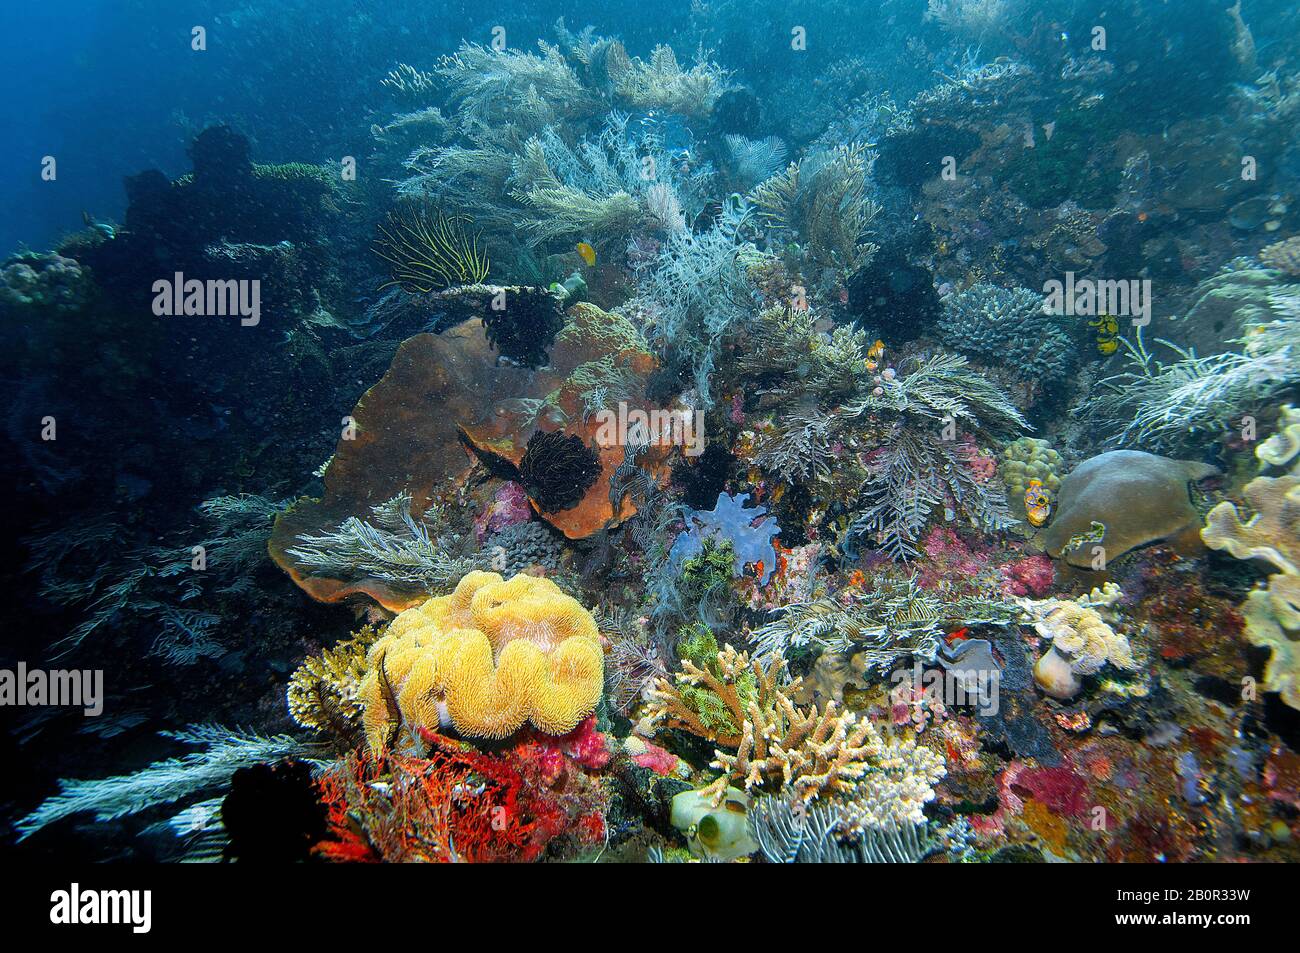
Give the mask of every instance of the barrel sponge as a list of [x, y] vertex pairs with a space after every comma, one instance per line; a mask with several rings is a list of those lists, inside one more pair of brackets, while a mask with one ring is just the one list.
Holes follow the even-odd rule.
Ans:
[[584, 608], [549, 580], [520, 574], [507, 581], [495, 573], [475, 571], [465, 575], [451, 595], [432, 599], [398, 615], [368, 653], [369, 670], [359, 692], [366, 706], [365, 727], [371, 748], [381, 748], [395, 725], [393, 701], [401, 724], [408, 731], [450, 723], [461, 735], [497, 739], [507, 737], [527, 723], [548, 734], [566, 734], [597, 706], [603, 687], [603, 655], [596, 622]]

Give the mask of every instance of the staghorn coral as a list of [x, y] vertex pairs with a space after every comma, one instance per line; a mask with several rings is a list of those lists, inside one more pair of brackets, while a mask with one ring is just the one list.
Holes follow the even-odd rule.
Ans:
[[[719, 804], [733, 780], [743, 785], [746, 793], [785, 793], [806, 803], [821, 796], [854, 795], [863, 778], [901, 775], [892, 791], [896, 810], [919, 815], [921, 803], [933, 796], [933, 790], [920, 791], [914, 781], [942, 770], [934, 755], [916, 756], [914, 743], [883, 740], [872, 724], [851, 713], [841, 714], [834, 702], [801, 710], [789, 698], [799, 688], [800, 678], [781, 686], [786, 670], [784, 659], [774, 658], [767, 668], [727, 645], [717, 655], [715, 664], [700, 667], [685, 659], [675, 687], [662, 680], [657, 684], [647, 724], [651, 729], [665, 725], [693, 732], [735, 752], [716, 750], [712, 766], [723, 774], [703, 791]], [[739, 733], [711, 729], [688, 699], [689, 691], [702, 691], [726, 709], [726, 725], [739, 725]], [[881, 787], [882, 802], [891, 798]]]
[[1300, 412], [1286, 404], [1282, 407], [1278, 432], [1255, 448], [1261, 465], [1282, 466], [1294, 461], [1290, 472], [1280, 477], [1258, 476], [1245, 485], [1242, 494], [1253, 515], [1244, 520], [1236, 504], [1225, 500], [1210, 511], [1200, 537], [1210, 548], [1225, 550], [1237, 559], [1262, 559], [1278, 571], [1268, 577], [1266, 588], [1253, 590], [1244, 602], [1245, 634], [1250, 643], [1273, 650], [1265, 672], [1264, 689], [1278, 692], [1285, 704], [1300, 710]]
[[765, 672], [758, 662], [750, 663], [749, 657], [728, 645], [717, 651], [715, 642], [712, 657], [696, 654], [700, 664], [688, 657], [682, 658], [682, 671], [675, 676], [675, 686], [662, 677], [655, 682], [647, 717], [638, 728], [650, 734], [664, 727], [682, 730], [724, 746], [734, 747], [740, 743], [745, 713], [751, 703], [767, 706], [774, 704], [777, 680], [784, 670], [784, 660], [774, 658]]
[[480, 248], [478, 236], [470, 237], [463, 228], [467, 220], [462, 217], [448, 217], [440, 211], [433, 212], [421, 206], [406, 206], [390, 213], [386, 224], [378, 226], [379, 236], [374, 245], [375, 253], [392, 265], [392, 278], [379, 289], [396, 286], [411, 294], [444, 290], [453, 286], [478, 284], [486, 278], [489, 271], [489, 259]]
[[1079, 347], [1060, 319], [1044, 312], [1042, 296], [1024, 288], [1006, 289], [984, 283], [978, 283], [947, 298], [938, 325], [940, 337], [952, 347], [1006, 365], [1029, 380], [1040, 380], [1049, 385], [1062, 381], [1073, 372], [1078, 363]]
[[506, 582], [499, 574], [473, 570], [464, 577], [451, 595], [432, 599], [397, 616], [369, 652], [367, 673], [358, 692], [365, 706], [364, 722], [369, 745], [374, 751], [392, 747], [403, 731], [413, 739], [419, 729], [450, 723], [463, 735], [502, 739], [528, 723], [549, 734], [566, 734], [594, 709], [603, 687], [603, 662], [598, 629], [590, 613], [549, 580], [519, 574]]
[[1083, 688], [1079, 677], [1097, 673], [1107, 664], [1129, 672], [1137, 667], [1127, 638], [1113, 629], [1097, 610], [1113, 604], [1123, 595], [1113, 583], [1077, 600], [1017, 600], [1039, 635], [1052, 641], [1051, 645], [1034, 666], [1034, 679], [1044, 692], [1063, 701], [1072, 698]]

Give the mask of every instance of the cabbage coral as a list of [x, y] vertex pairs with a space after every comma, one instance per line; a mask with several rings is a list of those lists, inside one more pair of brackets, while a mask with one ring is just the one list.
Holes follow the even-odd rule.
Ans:
[[603, 657], [597, 625], [589, 612], [547, 579], [518, 575], [507, 581], [495, 573], [476, 571], [466, 574], [451, 595], [430, 600], [397, 616], [368, 653], [368, 672], [358, 692], [365, 706], [364, 723], [369, 746], [375, 751], [393, 747], [403, 731], [415, 739], [419, 729], [451, 724], [464, 736], [504, 739], [528, 722], [545, 733], [560, 735], [573, 730], [595, 707], [603, 689]]
[[1210, 548], [1225, 550], [1238, 559], [1261, 558], [1279, 571], [1268, 578], [1267, 588], [1251, 591], [1244, 604], [1245, 634], [1250, 643], [1273, 650], [1265, 672], [1264, 689], [1279, 692], [1285, 704], [1300, 710], [1300, 411], [1284, 405], [1278, 433], [1261, 443], [1255, 454], [1262, 464], [1278, 466], [1295, 461], [1289, 473], [1280, 477], [1258, 476], [1247, 484], [1242, 493], [1253, 516], [1245, 520], [1235, 504], [1226, 500], [1211, 510], [1200, 536]]

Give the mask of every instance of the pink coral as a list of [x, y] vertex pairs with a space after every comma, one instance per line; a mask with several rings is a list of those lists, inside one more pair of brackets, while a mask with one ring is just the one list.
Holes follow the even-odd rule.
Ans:
[[493, 499], [475, 521], [475, 535], [478, 542], [482, 543], [487, 537], [518, 523], [527, 522], [531, 517], [531, 511], [525, 489], [519, 484], [514, 482], [505, 482], [498, 489]]
[[987, 567], [987, 557], [972, 550], [956, 533], [951, 527], [942, 526], [931, 529], [922, 542], [922, 548], [930, 563], [922, 570], [918, 583], [924, 588], [934, 588], [945, 580], [970, 579], [978, 575]]
[[981, 450], [970, 435], [966, 435], [958, 444], [958, 453], [973, 478], [980, 483], [986, 483], [996, 475], [998, 470], [998, 465], [995, 458]]
[[678, 770], [679, 758], [665, 749], [643, 739], [639, 739], [641, 751], [631, 755], [631, 760], [639, 766], [648, 769], [661, 776], [668, 776], [673, 774]]
[[595, 715], [589, 715], [569, 734], [559, 739], [561, 748], [567, 756], [588, 770], [600, 770], [607, 765], [611, 757], [610, 746], [607, 736], [596, 728]]
[[1042, 598], [1051, 590], [1055, 580], [1055, 568], [1051, 559], [1044, 555], [1040, 554], [1018, 560], [1001, 567], [1003, 593], [1010, 596]]

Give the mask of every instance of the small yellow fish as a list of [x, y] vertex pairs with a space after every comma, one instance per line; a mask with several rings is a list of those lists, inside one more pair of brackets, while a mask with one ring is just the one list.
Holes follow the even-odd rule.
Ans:
[[592, 245], [586, 242], [579, 242], [576, 247], [577, 252], [583, 260], [589, 267], [594, 265], [597, 257], [596, 251]]
[[1034, 479], [1029, 481], [1024, 494], [1024, 501], [1028, 522], [1035, 527], [1042, 527], [1047, 521], [1051, 512], [1051, 502], [1050, 495], [1040, 480]]
[[881, 340], [876, 340], [871, 346], [867, 353], [868, 359], [878, 359], [883, 355], [885, 348], [885, 343]]
[[1118, 348], [1118, 342], [1113, 339], [1098, 340], [1097, 345], [1098, 351], [1103, 355], [1110, 355], [1115, 353]]

